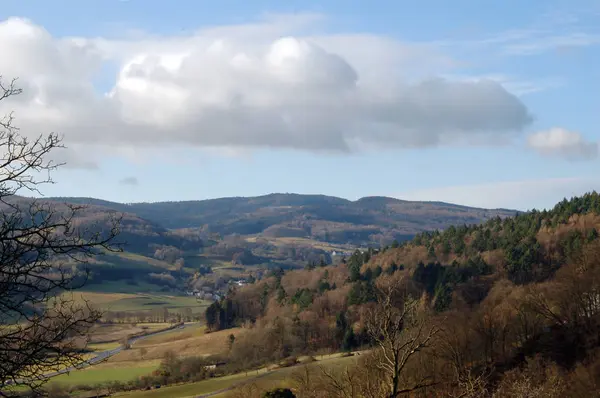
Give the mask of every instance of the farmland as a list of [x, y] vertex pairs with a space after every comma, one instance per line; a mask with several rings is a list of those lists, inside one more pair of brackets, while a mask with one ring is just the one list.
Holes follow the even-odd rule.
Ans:
[[[240, 335], [244, 330], [240, 328], [231, 330], [206, 334], [202, 325], [198, 324], [192, 324], [183, 329], [179, 329], [146, 338], [132, 344], [130, 349], [124, 350], [103, 362], [88, 368], [73, 371], [69, 374], [61, 375], [52, 379], [50, 383], [59, 384], [65, 386], [102, 384], [114, 381], [130, 381], [140, 376], [149, 374], [159, 366], [160, 362], [168, 352], [176, 352], [178, 356], [203, 356], [222, 353], [226, 350], [226, 341], [229, 334]], [[130, 325], [116, 325], [98, 326], [91, 333], [92, 342], [87, 348], [94, 352], [99, 352], [117, 348], [120, 343], [93, 343], [97, 341], [110, 341], [117, 337], [121, 338], [126, 335], [145, 330], [149, 332], [156, 331], [169, 326], [165, 324], [141, 324], [134, 327]]]
[[[188, 397], [231, 389], [215, 396], [222, 398], [229, 397], [234, 395], [236, 389], [244, 386], [264, 390], [270, 389], [283, 386], [289, 386], [293, 381], [293, 377], [295, 373], [302, 371], [302, 365], [290, 367], [275, 369], [264, 368], [250, 372], [244, 372], [233, 375], [210, 379], [195, 383], [191, 383], [148, 391], [139, 391], [120, 394], [116, 396], [127, 398], [149, 398]], [[352, 365], [357, 361], [356, 357], [347, 357], [335, 354], [330, 356], [316, 357], [316, 362], [306, 365], [310, 369], [315, 370], [314, 366], [323, 366], [329, 369], [337, 369]]]

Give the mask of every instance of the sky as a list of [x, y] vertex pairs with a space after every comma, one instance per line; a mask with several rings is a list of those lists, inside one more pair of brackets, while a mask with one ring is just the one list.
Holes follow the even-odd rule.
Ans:
[[599, 1], [508, 0], [500, 2], [473, 0], [369, 1], [165, 0], [3, 0], [0, 12], [0, 73], [5, 84], [15, 77], [22, 94], [0, 100], [0, 116], [12, 112], [20, 134], [29, 138], [52, 132], [60, 134], [66, 147], [49, 155], [63, 166], [52, 174], [55, 184], [42, 187], [45, 196], [85, 196], [123, 202], [205, 199], [232, 196], [253, 196], [279, 192], [335, 195], [353, 200], [366, 196], [389, 196], [401, 199], [443, 201], [473, 206], [524, 210], [551, 207], [561, 199], [600, 189], [598, 149], [600, 118], [600, 7]]

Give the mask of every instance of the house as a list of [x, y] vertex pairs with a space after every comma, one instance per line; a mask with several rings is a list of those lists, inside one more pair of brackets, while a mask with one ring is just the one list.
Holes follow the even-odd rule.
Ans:
[[220, 366], [222, 366], [226, 364], [226, 362], [217, 362], [217, 363], [209, 365], [204, 366], [204, 369], [211, 370], [213, 370]]

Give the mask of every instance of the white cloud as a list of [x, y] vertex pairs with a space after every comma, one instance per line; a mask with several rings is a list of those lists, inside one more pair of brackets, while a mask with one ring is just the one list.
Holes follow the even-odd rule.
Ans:
[[[114, 147], [163, 148], [167, 145], [235, 148], [274, 147], [318, 151], [347, 151], [362, 147], [425, 147], [442, 145], [495, 143], [512, 137], [531, 122], [531, 116], [521, 101], [494, 80], [460, 81], [432, 77], [454, 66], [453, 61], [426, 46], [412, 45], [373, 35], [354, 35], [304, 36], [301, 32], [323, 17], [311, 15], [269, 16], [260, 23], [204, 29], [187, 36], [159, 37], [149, 36], [123, 40], [76, 38], [55, 38], [42, 28], [24, 19], [12, 18], [0, 24], [0, 53], [12, 55], [0, 58], [0, 70], [6, 79], [18, 75], [24, 94], [0, 103], [0, 112], [15, 110], [18, 124], [27, 135], [51, 131], [62, 132], [68, 145], [105, 145], [109, 153]], [[100, 95], [92, 82], [104, 63], [118, 64], [119, 72], [107, 95]]]
[[597, 190], [600, 185], [600, 178], [590, 177], [577, 177], [573, 178], [554, 178], [535, 180], [493, 182], [480, 184], [453, 186], [416, 190], [390, 195], [400, 199], [410, 200], [440, 201], [484, 208], [503, 208], [523, 210], [550, 208], [563, 199], [581, 195], [592, 190]]
[[562, 157], [571, 160], [582, 160], [596, 158], [598, 155], [598, 143], [588, 141], [578, 132], [570, 131], [563, 128], [553, 128], [546, 131], [541, 131], [530, 135], [527, 139], [528, 146], [543, 155]]

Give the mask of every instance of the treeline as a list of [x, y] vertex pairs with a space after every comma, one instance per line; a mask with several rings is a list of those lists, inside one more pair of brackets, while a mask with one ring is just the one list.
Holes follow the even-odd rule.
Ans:
[[188, 307], [174, 310], [165, 307], [142, 311], [104, 311], [101, 321], [108, 323], [173, 323], [188, 322], [200, 320], [203, 318], [202, 313], [194, 314], [192, 308]]

